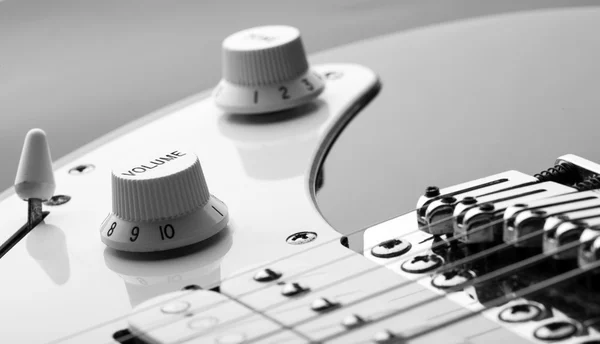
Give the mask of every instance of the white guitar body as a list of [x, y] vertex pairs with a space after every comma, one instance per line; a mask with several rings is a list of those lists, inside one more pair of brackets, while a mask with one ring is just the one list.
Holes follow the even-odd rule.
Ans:
[[[3, 342], [42, 343], [119, 343], [112, 335], [126, 328], [147, 343], [303, 343], [307, 342], [368, 343], [387, 332], [407, 335], [483, 307], [468, 292], [452, 293], [433, 302], [424, 302], [445, 293], [433, 287], [427, 274], [408, 274], [400, 269], [401, 261], [373, 257], [371, 248], [386, 240], [401, 236], [413, 244], [410, 252], [427, 252], [429, 235], [418, 231], [414, 211], [351, 236], [344, 228], [332, 228], [317, 206], [318, 173], [335, 139], [354, 116], [376, 99], [381, 86], [376, 63], [369, 67], [341, 62], [364, 60], [365, 56], [348, 56], [332, 53], [340, 59], [325, 61], [333, 55], [315, 55], [313, 68], [325, 81], [325, 89], [318, 98], [305, 106], [274, 114], [244, 116], [228, 114], [216, 107], [209, 91], [196, 95], [125, 126], [55, 162], [56, 193], [71, 196], [66, 204], [44, 207], [51, 214], [0, 260], [2, 300], [0, 310]], [[180, 249], [151, 253], [120, 252], [106, 246], [101, 240], [100, 228], [111, 211], [111, 170], [114, 165], [135, 160], [138, 155], [164, 154], [184, 148], [198, 155], [210, 192], [229, 207], [229, 223], [225, 229], [203, 242]], [[511, 324], [497, 320], [502, 308], [496, 307], [465, 320], [409, 340], [424, 343], [472, 343], [541, 342], [531, 335], [542, 323], [568, 318], [557, 309], [551, 318], [538, 322]], [[26, 203], [8, 189], [0, 203], [0, 235], [5, 239], [27, 221]], [[386, 37], [384, 44], [398, 44], [398, 52], [405, 55], [424, 36], [434, 36], [440, 28]], [[599, 29], [600, 11], [567, 11], [565, 15]], [[595, 47], [583, 46], [581, 53], [590, 72], [600, 76], [598, 66], [587, 64], [600, 59], [599, 41]], [[276, 281], [261, 284], [252, 278], [263, 267], [283, 273]], [[282, 296], [282, 282], [297, 283], [311, 290], [294, 297]], [[338, 307], [322, 314], [310, 308], [318, 297], [339, 303]], [[600, 337], [594, 329], [560, 342], [576, 344]], [[167, 314], [164, 305], [177, 307], [179, 300], [191, 305], [190, 312]], [[508, 16], [506, 22], [491, 20], [490, 30], [525, 21]], [[596, 116], [600, 107], [597, 96], [582, 111]], [[559, 22], [560, 15], [532, 15], [532, 20]], [[343, 325], [354, 314], [367, 321], [361, 326]], [[538, 56], [516, 57], [517, 63], [546, 62]], [[419, 169], [417, 160], [425, 157], [415, 156], [406, 161], [407, 169]], [[471, 30], [469, 25], [451, 24], [442, 30]], [[202, 290], [180, 290], [189, 285], [199, 286]], [[479, 76], [464, 75], [466, 84]], [[486, 102], [473, 95], [472, 103]], [[516, 168], [506, 161], [503, 170]], [[459, 127], [446, 130], [461, 135]], [[527, 89], [539, 87], [533, 79]], [[576, 25], [565, 25], [564, 30], [574, 30]], [[563, 89], [564, 93], [588, 90]], [[400, 105], [396, 116], [405, 116]], [[361, 211], [358, 204], [348, 212]], [[413, 149], [425, 143], [415, 141]], [[433, 118], [449, 114], [433, 113]], [[400, 155], [388, 159], [402, 161]], [[387, 75], [381, 75], [384, 88]], [[554, 157], [567, 152], [549, 153]], [[309, 232], [294, 238], [295, 233]]]

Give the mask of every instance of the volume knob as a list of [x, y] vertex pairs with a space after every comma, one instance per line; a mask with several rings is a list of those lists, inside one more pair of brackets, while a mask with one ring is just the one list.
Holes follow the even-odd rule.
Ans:
[[117, 250], [139, 252], [161, 251], [185, 246], [199, 242], [213, 236], [226, 226], [228, 221], [228, 210], [225, 204], [210, 194], [203, 173], [198, 157], [194, 153], [184, 150], [173, 150], [168, 152], [141, 159], [139, 163], [128, 163], [112, 170], [112, 212], [103, 223], [100, 230], [102, 241], [108, 246]]
[[217, 105], [226, 111], [232, 113], [251, 114], [272, 112], [292, 108], [308, 102], [317, 97], [324, 90], [324, 83], [319, 75], [310, 68], [306, 57], [299, 30], [289, 26], [263, 26], [240, 31], [226, 38], [222, 45], [222, 70], [223, 78], [215, 90], [213, 95]]

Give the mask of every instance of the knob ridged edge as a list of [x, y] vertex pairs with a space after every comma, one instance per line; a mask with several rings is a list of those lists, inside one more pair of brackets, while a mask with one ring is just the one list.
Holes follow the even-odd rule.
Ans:
[[244, 30], [233, 34], [225, 39], [222, 46], [222, 57], [223, 61], [222, 70], [223, 78], [231, 83], [244, 86], [261, 86], [274, 84], [292, 80], [306, 73], [309, 67], [299, 30], [289, 26], [264, 26]]
[[174, 173], [166, 175], [160, 175], [154, 178], [136, 179], [125, 178], [117, 176], [114, 170], [112, 174], [112, 210], [115, 215], [127, 221], [147, 222], [175, 218], [189, 213], [203, 206], [209, 199], [210, 195], [199, 160], [195, 155], [187, 153], [193, 157], [186, 162], [187, 166]]

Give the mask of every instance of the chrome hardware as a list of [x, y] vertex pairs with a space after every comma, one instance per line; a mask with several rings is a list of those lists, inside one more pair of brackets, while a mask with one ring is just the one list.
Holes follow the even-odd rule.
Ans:
[[504, 309], [498, 314], [498, 318], [503, 322], [516, 323], [525, 322], [533, 320], [539, 320], [545, 315], [543, 314], [548, 312], [545, 307], [541, 304], [536, 302], [531, 301], [527, 301], [514, 304]]
[[281, 290], [281, 294], [284, 296], [289, 297], [294, 296], [310, 291], [310, 288], [306, 287], [303, 286], [298, 283], [284, 283], [284, 284]]
[[50, 206], [57, 206], [62, 205], [70, 201], [71, 197], [67, 195], [55, 195], [48, 199], [49, 200], [43, 202], [45, 205]]
[[373, 337], [373, 342], [377, 344], [388, 344], [397, 343], [399, 338], [394, 334], [388, 330], [381, 330], [383, 331], [376, 332]]
[[400, 256], [404, 254], [410, 250], [412, 246], [409, 242], [401, 240], [398, 238], [394, 238], [396, 239], [387, 240], [372, 248], [371, 253], [374, 256], [380, 258], [391, 258]]
[[[559, 157], [556, 161], [554, 166], [533, 176], [527, 175], [517, 171], [509, 171], [442, 189], [434, 186], [428, 187], [417, 203], [417, 219], [419, 227], [422, 231], [435, 235], [452, 234], [455, 230], [452, 217], [460, 216], [465, 211], [483, 202], [480, 198], [491, 196], [495, 194], [534, 184], [541, 184], [551, 182], [559, 185], [572, 186], [576, 184], [580, 186], [569, 191], [591, 189], [595, 183], [588, 183], [584, 185], [577, 184], [600, 173], [600, 165], [575, 155], [569, 154]], [[489, 240], [489, 235], [474, 240], [478, 242]]]
[[[503, 238], [504, 242], [516, 242], [515, 247], [542, 247], [545, 240], [546, 232], [557, 228], [558, 225], [566, 220], [575, 220], [581, 217], [577, 215], [577, 211], [599, 209], [594, 211], [600, 210], [600, 193], [593, 191], [570, 193], [540, 200], [512, 206], [507, 209], [504, 215], [504, 221]], [[544, 235], [534, 236], [526, 240], [520, 240], [525, 236], [530, 235], [545, 228]], [[556, 247], [549, 237], [547, 247]], [[561, 232], [561, 234], [567, 234], [567, 232]], [[589, 216], [591, 213], [584, 213]]]
[[592, 176], [600, 174], [600, 164], [590, 161], [586, 159], [573, 154], [569, 154], [558, 157], [554, 165], [567, 164], [571, 164], [574, 168], [574, 172], [578, 174], [580, 182]]
[[300, 245], [308, 243], [313, 241], [317, 238], [317, 234], [315, 232], [303, 231], [291, 235], [287, 237], [286, 241], [288, 244], [295, 245]]
[[259, 270], [253, 277], [255, 281], [260, 282], [268, 282], [273, 281], [279, 279], [282, 275], [281, 273], [268, 268], [266, 268]]
[[502, 220], [505, 209], [514, 204], [520, 204], [530, 202], [539, 199], [546, 198], [575, 191], [573, 188], [552, 182], [544, 182], [526, 186], [513, 188], [512, 189], [478, 197], [478, 205], [466, 205], [463, 203], [457, 205], [454, 211], [454, 235], [459, 237], [459, 240], [466, 243], [489, 243], [501, 240], [503, 231], [503, 222]]
[[541, 326], [537, 328], [534, 332], [534, 337], [541, 340], [546, 341], [557, 341], [566, 339], [576, 334], [579, 330], [578, 326], [571, 322], [565, 321], [554, 321]]
[[431, 283], [435, 288], [443, 289], [454, 288], [476, 277], [475, 273], [471, 270], [459, 269], [455, 269], [435, 275], [432, 279]]
[[[543, 251], [547, 253], [554, 252], [560, 247], [567, 244], [578, 241], [584, 229], [583, 225], [568, 221], [567, 222], [563, 222], [552, 228], [544, 232], [543, 247]], [[552, 255], [554, 259], [572, 259], [577, 257], [578, 247]]]
[[311, 304], [311, 310], [320, 313], [326, 312], [336, 308], [340, 307], [341, 304], [337, 302], [331, 301], [329, 299], [325, 298], [316, 298]]
[[578, 260], [578, 264], [581, 268], [596, 261], [600, 258], [600, 230], [596, 229], [586, 228], [582, 233], [579, 240], [583, 243], [579, 247]]
[[438, 255], [434, 254], [428, 254], [416, 256], [402, 263], [401, 268], [404, 271], [410, 273], [424, 273], [432, 271], [438, 268], [444, 263], [444, 259]]
[[[454, 231], [452, 219], [451, 217], [454, 211], [454, 207], [461, 202], [464, 198], [481, 196], [494, 193], [521, 185], [537, 183], [537, 179], [526, 174], [516, 171], [509, 171], [449, 187], [439, 191], [439, 195], [427, 198], [427, 194], [420, 197], [417, 203], [417, 218], [420, 230], [435, 235], [450, 234]], [[436, 193], [428, 193], [432, 195]]]
[[351, 314], [342, 319], [342, 326], [343, 326], [347, 329], [353, 329], [363, 325], [368, 321], [356, 314]]

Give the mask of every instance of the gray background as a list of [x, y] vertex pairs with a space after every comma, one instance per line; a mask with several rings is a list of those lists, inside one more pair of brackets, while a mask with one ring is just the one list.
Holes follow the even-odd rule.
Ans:
[[301, 28], [308, 53], [390, 32], [469, 17], [546, 7], [569, 6], [598, 3], [595, 1], [524, 0], [504, 1], [389, 0], [281, 1], [174, 1], [154, 0], [102, 1], [46, 0], [7, 0], [0, 3], [0, 148], [0, 190], [11, 187], [24, 134], [32, 127], [42, 127], [49, 135], [55, 160], [76, 148], [132, 120], [185, 97], [215, 86], [220, 77], [220, 42], [227, 35], [243, 28], [266, 24], [288, 24]]
[[[472, 17], [544, 8], [592, 5], [599, 1], [549, 0], [484, 1], [480, 0], [421, 0], [249, 1], [231, 2], [142, 0], [120, 1], [49, 1], [7, 0], [0, 3], [0, 149], [3, 162], [0, 166], [0, 190], [11, 187], [24, 134], [32, 127], [40, 127], [47, 131], [55, 160], [82, 145], [132, 120], [185, 97], [213, 87], [220, 78], [220, 42], [229, 34], [241, 29], [264, 24], [288, 24], [300, 28], [309, 53], [387, 33]], [[397, 211], [390, 208], [384, 212], [371, 210], [353, 217], [352, 227], [360, 227]], [[326, 214], [342, 202], [337, 192], [323, 208]], [[329, 177], [327, 181], [330, 190], [344, 189], [344, 181]], [[344, 151], [344, 146], [352, 148], [352, 139], [340, 140], [333, 150]], [[378, 190], [385, 190], [389, 179], [368, 180], [379, 185]], [[410, 195], [411, 204], [416, 201], [415, 195]], [[376, 130], [369, 135], [378, 135]]]

